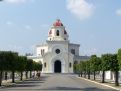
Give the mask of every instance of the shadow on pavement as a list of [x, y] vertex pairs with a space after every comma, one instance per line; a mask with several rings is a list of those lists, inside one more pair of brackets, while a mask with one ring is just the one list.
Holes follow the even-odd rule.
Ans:
[[116, 91], [118, 90], [107, 89], [109, 90], [105, 89], [101, 89], [93, 87], [85, 88], [81, 88], [69, 87], [54, 87], [56, 88], [52, 88], [40, 89], [35, 89], [38, 90], [73, 90], [86, 91]]
[[[32, 85], [28, 84], [24, 85], [26, 84], [19, 84], [17, 85], [10, 86], [12, 87], [10, 88], [15, 87], [33, 87], [38, 86], [38, 85], [34, 85], [30, 84]], [[39, 86], [40, 86], [41, 85], [39, 85]]]
[[[36, 78], [27, 80], [21, 82], [17, 82], [13, 85], [4, 86], [3, 88], [12, 88], [19, 87], [17, 88], [22, 87], [32, 87], [41, 86], [41, 83], [44, 83], [48, 77], [49, 76], [43, 76], [39, 79]], [[31, 89], [30, 88], [30, 90], [31, 90]]]
[[15, 84], [34, 84], [43, 83], [45, 82], [37, 79], [31, 79], [33, 80], [28, 80], [21, 82]]
[[[39, 89], [34, 89], [34, 91], [49, 91], [49, 90], [53, 91], [57, 91], [60, 90], [58, 91], [62, 90], [65, 91], [63, 90], [68, 91], [116, 91], [118, 90], [107, 89], [109, 90], [105, 89], [101, 89], [93, 87], [86, 88], [82, 88], [68, 87], [53, 87], [53, 88]], [[33, 91], [33, 89], [27, 89], [27, 90], [28, 90], [31, 91], [32, 90]], [[17, 91], [15, 90], [20, 90], [20, 89], [13, 89], [13, 90]], [[26, 89], [21, 89], [22, 90], [24, 91], [25, 90], [26, 90]], [[28, 87], [29, 87], [29, 86], [28, 85]], [[11, 90], [12, 90], [12, 89], [11, 88]]]

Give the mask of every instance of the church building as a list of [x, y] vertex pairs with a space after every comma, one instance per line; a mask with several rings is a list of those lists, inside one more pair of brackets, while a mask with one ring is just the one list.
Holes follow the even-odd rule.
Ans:
[[36, 46], [36, 56], [32, 56], [28, 58], [30, 58], [37, 62], [41, 62], [42, 64], [42, 73], [73, 73], [73, 65], [74, 63], [78, 63], [82, 60], [85, 60], [89, 58], [86, 56], [79, 56], [79, 49], [80, 45], [78, 44], [71, 43], [69, 40], [69, 35], [66, 30], [65, 27], [62, 22], [58, 19], [52, 24], [52, 25], [50, 29], [49, 28], [48, 37], [45, 43], [44, 44], [40, 44]]

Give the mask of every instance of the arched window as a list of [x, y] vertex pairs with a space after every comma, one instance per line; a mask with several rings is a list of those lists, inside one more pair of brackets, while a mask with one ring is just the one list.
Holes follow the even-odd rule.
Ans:
[[41, 55], [44, 55], [45, 51], [44, 49], [41, 49]]
[[43, 48], [43, 56], [45, 52], [45, 51]]
[[69, 65], [70, 69], [72, 65], [70, 62]]
[[59, 30], [57, 30], [56, 33], [57, 36], [59, 36]]
[[46, 63], [45, 61], [44, 66], [46, 69]]

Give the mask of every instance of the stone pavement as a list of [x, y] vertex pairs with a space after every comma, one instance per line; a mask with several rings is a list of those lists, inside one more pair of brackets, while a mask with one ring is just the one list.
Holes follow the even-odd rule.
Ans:
[[0, 91], [51, 91], [49, 90], [54, 91], [61, 91], [59, 90], [68, 91], [66, 90], [71, 91], [78, 91], [76, 90], [81, 91], [117, 91], [119, 90], [115, 90], [108, 87], [104, 86], [94, 83], [87, 81], [83, 79], [77, 78], [75, 75], [71, 74], [43, 74], [41, 78], [42, 79], [34, 79], [28, 80], [21, 82], [15, 84], [11, 86], [1, 88]]
[[77, 76], [78, 78], [92, 82], [98, 84], [109, 87], [114, 89], [119, 90], [121, 91], [121, 81], [119, 82], [119, 86], [115, 86], [115, 84], [114, 80], [108, 80], [110, 79], [106, 80], [105, 79], [105, 83], [101, 83], [101, 79], [103, 79], [96, 76], [96, 79], [94, 81], [93, 78], [94, 80], [93, 75], [91, 75], [89, 80], [87, 75], [85, 79], [84, 76], [82, 77]]

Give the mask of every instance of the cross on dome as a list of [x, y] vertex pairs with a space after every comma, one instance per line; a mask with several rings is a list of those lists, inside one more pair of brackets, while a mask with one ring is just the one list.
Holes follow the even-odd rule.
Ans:
[[53, 25], [53, 26], [57, 26], [55, 27], [59, 26], [63, 26], [62, 21], [61, 23], [60, 19], [56, 19], [56, 20]]

